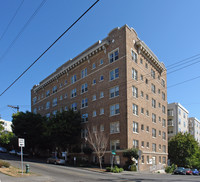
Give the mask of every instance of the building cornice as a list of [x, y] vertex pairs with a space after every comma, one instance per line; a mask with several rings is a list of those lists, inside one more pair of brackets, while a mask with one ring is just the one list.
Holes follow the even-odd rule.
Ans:
[[109, 43], [108, 40], [104, 39], [101, 43], [101, 41], [99, 41], [92, 46], [91, 47], [91, 48], [87, 50], [87, 51], [82, 54], [81, 54], [73, 59], [68, 61], [59, 68], [52, 74], [46, 79], [40, 82], [40, 84], [33, 87], [33, 91], [36, 92], [52, 82], [68, 72], [73, 69], [77, 66], [86, 61], [90, 59], [89, 58], [101, 51], [103, 50], [106, 51], [106, 46], [110, 44]]
[[153, 63], [153, 65], [160, 73], [166, 70], [166, 69], [163, 63], [159, 61], [157, 57], [148, 47], [143, 41], [140, 40], [136, 42], [136, 46], [138, 47], [138, 52], [141, 53], [151, 61], [150, 63]]

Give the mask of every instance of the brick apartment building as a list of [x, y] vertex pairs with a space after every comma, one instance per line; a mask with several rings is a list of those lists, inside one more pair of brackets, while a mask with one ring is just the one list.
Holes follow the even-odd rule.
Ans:
[[123, 27], [113, 29], [104, 40], [97, 42], [73, 59], [66, 62], [53, 73], [38, 84], [32, 87], [31, 94], [31, 108], [33, 113], [39, 113], [48, 117], [55, 112], [70, 109], [79, 110], [83, 117], [82, 129], [80, 137], [84, 138], [86, 131], [85, 126], [92, 126], [93, 130], [99, 130], [109, 135], [109, 143], [106, 154], [104, 158], [104, 163], [110, 163], [111, 159], [111, 151], [116, 149], [116, 159], [117, 163], [123, 165], [125, 161], [122, 155], [122, 150], [135, 147], [142, 151], [141, 157], [139, 160], [139, 170], [151, 170], [161, 167], [167, 163], [168, 148], [167, 139], [167, 128], [166, 124], [167, 118], [167, 104], [166, 73], [165, 67], [143, 41], [139, 39], [134, 29], [124, 25]]

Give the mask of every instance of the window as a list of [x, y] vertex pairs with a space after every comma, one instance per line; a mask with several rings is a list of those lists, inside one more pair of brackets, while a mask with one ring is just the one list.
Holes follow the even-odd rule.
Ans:
[[50, 108], [50, 104], [49, 100], [46, 104], [46, 109], [49, 109]]
[[142, 124], [141, 126], [141, 130], [144, 130], [144, 125]]
[[152, 122], [155, 123], [156, 123], [156, 114], [152, 113]]
[[104, 96], [104, 92], [102, 90], [100, 93], [100, 98], [103, 98]]
[[50, 90], [47, 90], [46, 93], [46, 97], [50, 96]]
[[93, 79], [92, 84], [95, 85], [96, 83], [96, 79]]
[[147, 142], [146, 147], [149, 148], [149, 142]]
[[[36, 114], [37, 114], [37, 108], [34, 108], [33, 113]], [[8, 123], [3, 124], [6, 125]]]
[[133, 121], [133, 131], [134, 133], [138, 133], [138, 123]]
[[95, 69], [96, 68], [96, 64], [94, 62], [92, 65], [92, 69]]
[[113, 116], [119, 114], [119, 104], [114, 104], [116, 105], [111, 105], [110, 108], [110, 116]]
[[164, 150], [162, 150], [165, 154], [166, 152], [166, 146], [164, 144], [162, 148]]
[[156, 88], [154, 84], [151, 84], [151, 89], [153, 93], [156, 93]]
[[161, 156], [159, 156], [159, 164], [161, 164]]
[[144, 156], [142, 154], [141, 159], [142, 164], [144, 164]]
[[67, 84], [67, 80], [65, 80], [64, 84], [66, 85]]
[[146, 78], [145, 83], [148, 84], [148, 79], [147, 80]]
[[156, 108], [156, 99], [155, 101], [152, 97], [152, 107], [155, 108]]
[[34, 97], [33, 100], [33, 104], [36, 104], [37, 100], [37, 97]]
[[88, 99], [86, 98], [84, 99], [82, 99], [81, 106], [81, 108], [84, 108], [88, 106]]
[[57, 98], [54, 98], [53, 101], [52, 106], [56, 106], [57, 104]]
[[111, 140], [110, 145], [111, 152], [113, 150], [119, 150], [120, 148], [120, 141], [118, 140]]
[[165, 140], [166, 140], [166, 133], [164, 132], [162, 132], [162, 139]]
[[146, 114], [148, 117], [149, 115], [149, 111], [147, 109]]
[[111, 63], [115, 61], [119, 58], [118, 53], [119, 55], [119, 51], [117, 50], [115, 50], [110, 53], [109, 54], [109, 62]]
[[113, 98], [119, 96], [119, 86], [117, 86], [110, 89], [110, 98]]
[[88, 91], [88, 87], [87, 83], [86, 83], [82, 85], [81, 88], [81, 93], [84, 93]]
[[50, 117], [50, 113], [47, 113], [46, 116], [48, 119]]
[[60, 83], [59, 87], [61, 88], [63, 85], [63, 83]]
[[81, 78], [83, 78], [87, 76], [87, 68], [86, 68], [82, 70], [81, 73]]
[[146, 100], [149, 100], [149, 96], [150, 95], [146, 94]]
[[61, 94], [60, 96], [60, 100], [63, 100], [63, 96]]
[[133, 146], [134, 148], [138, 148], [139, 146], [139, 141], [137, 140], [133, 140]]
[[104, 125], [102, 123], [100, 126], [100, 130], [101, 132], [104, 131]]
[[143, 64], [143, 59], [140, 59], [140, 63]]
[[86, 138], [88, 133], [87, 129], [81, 129], [81, 138]]
[[162, 157], [163, 159], [163, 164], [166, 164], [166, 157]]
[[144, 147], [144, 141], [141, 142], [141, 147]]
[[77, 111], [77, 103], [73, 103], [71, 106], [71, 108], [73, 111]]
[[120, 132], [119, 123], [120, 122], [113, 122], [111, 123], [110, 124], [110, 132], [111, 134], [115, 133], [119, 133]]
[[132, 50], [131, 53], [132, 59], [136, 64], [137, 62], [137, 54]]
[[161, 144], [159, 144], [159, 150], [161, 150]]
[[159, 89], [158, 89], [158, 93], [159, 95], [161, 90]]
[[100, 77], [100, 81], [103, 81], [104, 80], [104, 76], [102, 74]]
[[145, 92], [141, 91], [141, 97], [144, 97], [144, 93]]
[[65, 111], [68, 111], [68, 107], [66, 105], [65, 107]]
[[132, 108], [133, 106], [133, 114], [138, 115], [138, 105], [134, 104], [133, 104]]
[[165, 98], [165, 94], [166, 93], [162, 92], [162, 98], [165, 102], [166, 96]]
[[138, 98], [138, 88], [134, 86], [132, 86], [132, 89], [133, 97]]
[[162, 126], [165, 127], [166, 127], [166, 120], [164, 119], [162, 119]]
[[141, 108], [141, 114], [144, 114], [144, 108]]
[[55, 116], [57, 112], [57, 110], [55, 110], [51, 113]]
[[165, 80], [163, 78], [161, 81], [161, 85], [165, 88]]
[[143, 82], [143, 75], [140, 75], [140, 78]]
[[148, 69], [148, 65], [149, 64], [145, 63], [145, 68]]
[[152, 137], [156, 137], [156, 129], [152, 128]]
[[73, 98], [77, 96], [76, 88], [72, 90], [71, 93], [71, 98]]
[[96, 117], [97, 115], [96, 110], [94, 110], [93, 113], [93, 117]]
[[154, 143], [152, 143], [152, 151], [155, 152], [156, 152], [156, 144]]
[[88, 113], [84, 113], [86, 114], [82, 114], [82, 117], [81, 122], [86, 123], [84, 122], [88, 122]]
[[104, 64], [103, 63], [103, 59], [100, 60], [100, 65]]
[[151, 71], [151, 77], [155, 79], [155, 72], [152, 68]]
[[166, 111], [165, 106], [162, 105], [162, 111], [165, 115]]
[[159, 129], [159, 136], [161, 136], [161, 131]]
[[92, 129], [94, 134], [95, 133], [97, 132], [97, 126], [93, 126]]
[[71, 78], [71, 84], [75, 83], [77, 80], [77, 76], [75, 75], [74, 74]]
[[110, 72], [110, 79], [111, 81], [116, 79], [119, 78], [119, 68], [117, 68], [111, 71]]
[[64, 98], [67, 98], [67, 94], [66, 92]]
[[57, 91], [57, 86], [54, 86], [52, 90], [52, 93], [56, 93]]
[[147, 164], [149, 164], [149, 156], [147, 156]]
[[132, 68], [132, 78], [137, 81], [138, 79], [138, 73], [136, 69]]
[[96, 94], [92, 96], [92, 100], [95, 101], [96, 99]]
[[147, 126], [146, 129], [147, 132], [149, 132], [149, 126]]
[[100, 115], [103, 115], [104, 113], [104, 108], [100, 108]]

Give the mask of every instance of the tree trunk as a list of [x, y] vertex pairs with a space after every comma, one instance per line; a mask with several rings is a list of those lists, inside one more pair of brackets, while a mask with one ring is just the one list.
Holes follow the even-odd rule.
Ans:
[[101, 168], [102, 170], [101, 158], [102, 157], [98, 157], [99, 159], [100, 170]]

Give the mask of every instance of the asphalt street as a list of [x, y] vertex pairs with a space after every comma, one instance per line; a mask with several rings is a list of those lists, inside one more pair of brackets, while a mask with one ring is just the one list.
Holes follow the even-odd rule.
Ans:
[[[40, 162], [33, 162], [25, 160], [24, 165], [28, 163], [30, 166], [30, 171], [36, 174], [36, 176], [26, 177], [11, 177], [0, 173], [0, 182], [92, 182], [96, 181], [111, 182], [123, 182], [127, 181], [132, 182], [182, 182], [196, 181], [194, 182], [200, 181], [200, 176], [191, 176], [163, 174], [140, 173], [138, 172], [125, 172], [117, 174], [109, 173], [104, 173], [91, 171], [91, 169], [85, 168], [79, 168], [63, 166], [55, 165], [48, 164]], [[7, 154], [0, 154], [0, 159], [8, 160], [11, 164], [15, 166], [20, 168], [20, 162], [19, 158], [14, 157]]]

